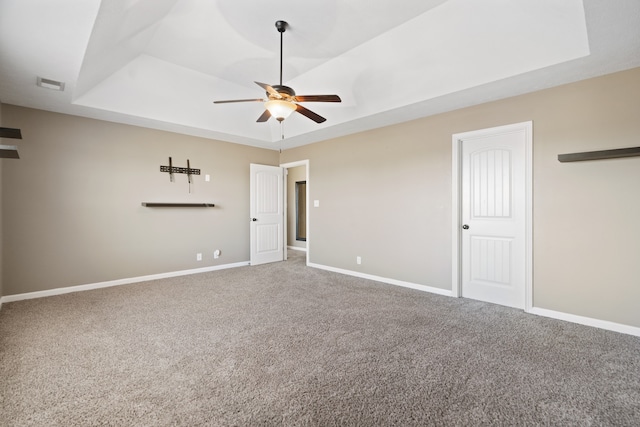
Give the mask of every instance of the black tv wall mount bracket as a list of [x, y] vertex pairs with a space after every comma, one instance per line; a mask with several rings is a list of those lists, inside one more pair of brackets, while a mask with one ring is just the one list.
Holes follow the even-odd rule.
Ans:
[[170, 174], [170, 181], [174, 181], [173, 173], [178, 173], [187, 174], [189, 182], [191, 181], [190, 175], [200, 175], [201, 172], [200, 169], [191, 168], [189, 159], [187, 162], [187, 167], [179, 167], [173, 166], [171, 157], [169, 157], [169, 166], [163, 165], [160, 166], [160, 172], [165, 172]]
[[171, 157], [169, 157], [169, 166], [163, 165], [160, 166], [160, 172], [164, 172], [169, 173], [171, 182], [174, 182], [174, 178], [173, 174], [178, 173], [187, 174], [188, 178], [189, 188], [190, 193], [192, 180], [191, 179], [191, 175], [200, 175], [200, 169], [191, 168], [189, 159], [187, 159], [187, 168], [181, 167], [177, 167], [173, 166]]

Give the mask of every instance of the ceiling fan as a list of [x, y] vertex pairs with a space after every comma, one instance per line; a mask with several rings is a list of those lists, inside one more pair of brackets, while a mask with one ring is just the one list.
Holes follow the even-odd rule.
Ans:
[[267, 99], [246, 99], [214, 101], [215, 104], [246, 102], [265, 102], [265, 111], [257, 120], [257, 122], [265, 122], [272, 116], [281, 122], [287, 118], [294, 110], [319, 124], [327, 120], [325, 118], [302, 106], [298, 102], [341, 102], [339, 95], [296, 95], [295, 91], [291, 88], [282, 84], [282, 71], [283, 57], [282, 53], [283, 39], [283, 34], [286, 30], [287, 22], [280, 20], [275, 23], [277, 29], [280, 34], [280, 84], [276, 85], [270, 85], [256, 81], [255, 83], [266, 90]]

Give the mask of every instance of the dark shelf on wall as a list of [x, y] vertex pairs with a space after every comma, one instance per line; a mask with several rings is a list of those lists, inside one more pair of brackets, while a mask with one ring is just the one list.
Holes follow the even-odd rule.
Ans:
[[21, 130], [19, 129], [12, 128], [0, 127], [0, 138], [22, 139]]
[[[18, 159], [20, 158], [17, 150], [17, 146], [9, 145], [0, 145], [0, 158]], [[21, 130], [13, 128], [0, 127], [0, 138], [22, 139]]]
[[558, 160], [561, 162], [570, 162], [594, 160], [629, 157], [640, 156], [640, 147], [633, 147], [629, 148], [615, 149], [597, 151], [562, 154], [558, 155]]
[[17, 150], [17, 146], [4, 145], [0, 145], [0, 158], [2, 158], [19, 159], [19, 155]]
[[211, 207], [215, 207], [215, 204], [211, 203], [179, 203], [157, 202], [142, 202], [142, 206], [147, 207], [206, 207], [204, 208]]

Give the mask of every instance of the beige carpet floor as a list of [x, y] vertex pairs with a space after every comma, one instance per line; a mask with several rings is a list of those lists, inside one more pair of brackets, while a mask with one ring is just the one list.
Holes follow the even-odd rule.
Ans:
[[295, 253], [290, 261], [260, 266], [246, 267], [5, 304], [0, 312], [0, 426], [336, 426], [491, 425], [640, 426], [640, 338], [530, 315], [517, 310], [469, 300], [444, 297], [305, 267], [302, 257]]

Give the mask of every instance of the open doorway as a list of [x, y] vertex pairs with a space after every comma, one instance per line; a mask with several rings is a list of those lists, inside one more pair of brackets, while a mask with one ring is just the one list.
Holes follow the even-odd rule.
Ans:
[[295, 221], [295, 242], [305, 242], [305, 248], [306, 246], [306, 180], [304, 181], [295, 181], [295, 212], [292, 220]]
[[287, 250], [303, 252], [306, 253], [307, 264], [309, 259], [309, 218], [308, 205], [309, 185], [308, 160], [294, 162], [280, 165], [287, 170], [285, 173], [286, 203], [285, 228], [286, 232], [285, 239]]

